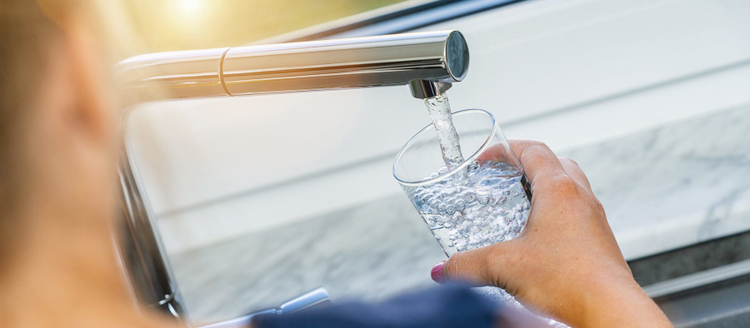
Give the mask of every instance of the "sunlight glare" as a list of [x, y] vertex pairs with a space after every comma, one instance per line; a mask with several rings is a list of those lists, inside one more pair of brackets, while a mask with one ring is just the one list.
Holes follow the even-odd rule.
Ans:
[[200, 14], [203, 9], [204, 5], [205, 5], [204, 0], [177, 0], [176, 3], [178, 12], [181, 19], [195, 19]]

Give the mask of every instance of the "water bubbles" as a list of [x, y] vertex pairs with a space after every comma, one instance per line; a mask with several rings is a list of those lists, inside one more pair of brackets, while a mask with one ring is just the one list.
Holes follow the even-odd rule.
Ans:
[[441, 222], [442, 217], [438, 215], [428, 214], [423, 213], [422, 216], [424, 220], [428, 225], [431, 229], [432, 229], [440, 225], [440, 220]]
[[530, 206], [520, 183], [520, 171], [504, 163], [488, 162], [481, 165], [472, 162], [467, 168], [468, 172], [463, 179], [442, 179], [427, 185], [415, 188], [410, 195], [419, 209], [425, 221], [433, 231], [436, 239], [448, 254], [458, 251], [468, 250], [515, 238], [525, 226]]
[[449, 215], [453, 215], [456, 211], [456, 206], [451, 204], [450, 204], [445, 207], [445, 213]]
[[415, 200], [419, 203], [423, 203], [421, 204], [427, 203], [428, 200], [432, 198], [433, 195], [430, 193], [423, 190], [419, 190], [415, 195]]
[[455, 188], [449, 188], [452, 189], [442, 194], [443, 198], [441, 200], [444, 202], [448, 202], [455, 205], [455, 201], [459, 199], [458, 194]]
[[477, 199], [477, 195], [476, 192], [472, 191], [467, 191], [463, 193], [463, 198], [466, 204], [470, 204], [474, 203]]
[[466, 203], [463, 199], [459, 199], [455, 201], [455, 202], [456, 211], [462, 211], [465, 209]]
[[485, 238], [482, 234], [474, 234], [468, 237], [468, 243], [473, 246], [480, 246], [482, 242]]

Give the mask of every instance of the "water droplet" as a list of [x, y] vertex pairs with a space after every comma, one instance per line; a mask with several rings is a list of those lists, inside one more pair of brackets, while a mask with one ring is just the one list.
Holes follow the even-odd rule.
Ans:
[[463, 197], [465, 202], [468, 204], [471, 204], [475, 202], [477, 198], [477, 194], [475, 192], [471, 191], [466, 191], [468, 192], [465, 192]]
[[466, 203], [464, 200], [460, 199], [459, 198], [456, 202], [455, 200], [455, 206], [457, 211], [462, 211], [465, 209]]

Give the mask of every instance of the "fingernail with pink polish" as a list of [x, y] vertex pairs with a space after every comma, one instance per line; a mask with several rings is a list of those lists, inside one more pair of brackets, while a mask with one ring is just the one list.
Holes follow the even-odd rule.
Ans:
[[431, 279], [438, 283], [443, 283], [444, 281], [443, 271], [444, 267], [446, 261], [442, 261], [437, 264], [431, 269]]

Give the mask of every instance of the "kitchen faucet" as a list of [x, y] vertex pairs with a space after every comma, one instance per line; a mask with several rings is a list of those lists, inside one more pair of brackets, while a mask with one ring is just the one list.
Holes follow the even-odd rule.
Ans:
[[[167, 99], [230, 96], [398, 85], [408, 85], [413, 97], [423, 99], [434, 97], [443, 93], [466, 76], [469, 63], [468, 47], [462, 33], [452, 30], [342, 39], [249, 46], [218, 49], [181, 51], [142, 55], [126, 59], [117, 65], [116, 78], [128, 103], [122, 119], [125, 123], [129, 110], [144, 102]], [[119, 175], [122, 186], [122, 212], [118, 240], [121, 256], [136, 297], [143, 306], [156, 308], [184, 321], [185, 314], [177, 286], [156, 226], [156, 222], [147, 200], [142, 196], [141, 187], [127, 152], [127, 147], [123, 146]], [[298, 303], [286, 308], [304, 308], [304, 302], [318, 303], [327, 296], [318, 291], [315, 297], [300, 297]]]

